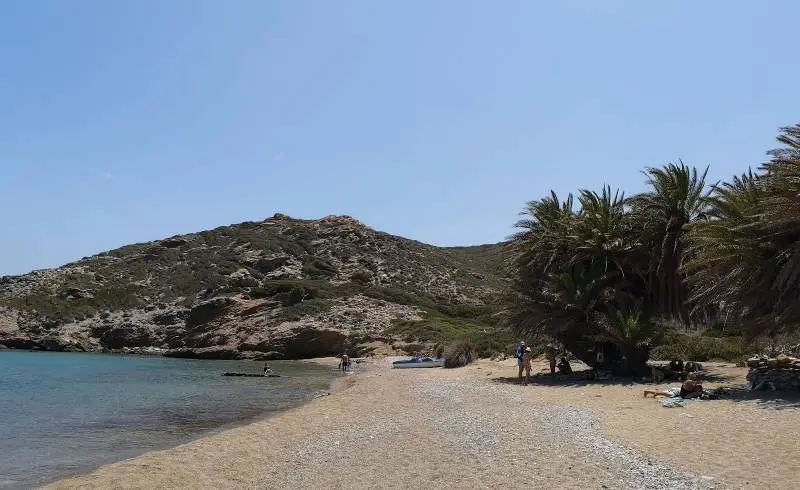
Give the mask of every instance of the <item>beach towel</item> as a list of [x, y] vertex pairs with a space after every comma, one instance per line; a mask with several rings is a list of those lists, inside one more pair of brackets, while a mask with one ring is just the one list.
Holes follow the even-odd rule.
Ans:
[[683, 407], [682, 403], [686, 400], [679, 396], [675, 396], [661, 401], [662, 406], [668, 408], [679, 407]]
[[674, 396], [661, 401], [662, 406], [669, 408], [678, 407], [682, 407], [684, 402], [690, 402], [700, 400], [706, 400], [715, 399], [718, 397], [714, 394], [712, 398], [704, 398], [700, 397], [690, 398], [683, 398], [679, 396]]

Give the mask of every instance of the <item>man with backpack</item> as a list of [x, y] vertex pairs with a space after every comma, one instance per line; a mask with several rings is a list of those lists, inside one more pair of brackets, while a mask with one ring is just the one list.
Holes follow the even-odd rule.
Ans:
[[521, 341], [518, 346], [515, 353], [517, 359], [518, 371], [518, 378], [521, 383], [523, 379], [523, 374], [524, 366], [523, 357], [525, 353], [526, 349], [525, 342]]

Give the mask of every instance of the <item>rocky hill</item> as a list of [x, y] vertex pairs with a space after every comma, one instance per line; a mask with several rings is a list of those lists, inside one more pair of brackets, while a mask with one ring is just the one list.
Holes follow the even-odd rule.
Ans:
[[350, 352], [358, 356], [370, 352], [411, 351], [460, 338], [472, 339], [488, 347], [503, 348], [504, 335], [492, 327], [490, 301], [503, 284], [500, 245], [439, 248], [373, 230], [349, 216], [330, 216], [320, 220], [303, 220], [277, 215], [262, 222], [251, 222], [129, 246], [85, 258], [59, 268], [0, 278], [0, 346], [22, 349], [137, 352], [201, 358], [299, 358]]

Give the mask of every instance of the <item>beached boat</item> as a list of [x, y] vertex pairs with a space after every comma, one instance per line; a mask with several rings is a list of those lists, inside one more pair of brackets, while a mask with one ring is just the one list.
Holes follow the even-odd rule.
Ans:
[[434, 359], [427, 357], [416, 357], [409, 360], [400, 360], [392, 362], [392, 368], [419, 368], [442, 367], [444, 364], [444, 358]]

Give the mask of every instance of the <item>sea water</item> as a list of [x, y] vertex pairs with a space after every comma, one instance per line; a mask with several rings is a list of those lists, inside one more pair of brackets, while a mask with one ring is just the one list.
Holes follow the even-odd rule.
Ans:
[[337, 374], [330, 368], [302, 362], [270, 362], [278, 378], [250, 377], [222, 377], [223, 372], [232, 371], [259, 374], [263, 372], [263, 363], [251, 361], [213, 361], [118, 355], [0, 351], [0, 489], [23, 488], [39, 485], [150, 451], [172, 447], [213, 432], [309, 401], [318, 390], [326, 388]]

